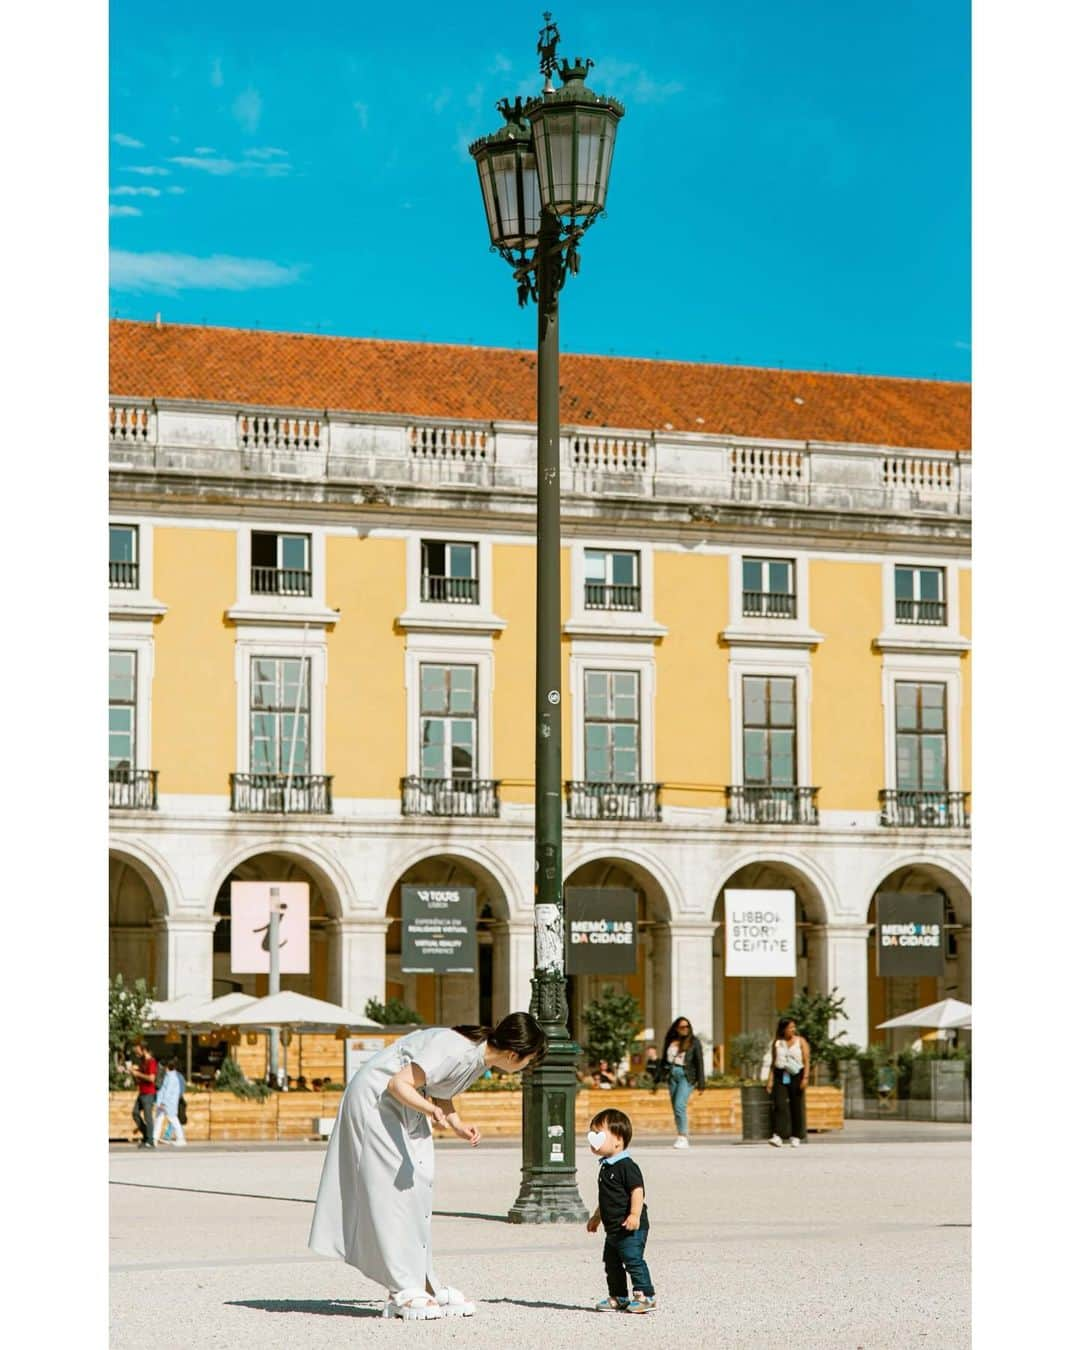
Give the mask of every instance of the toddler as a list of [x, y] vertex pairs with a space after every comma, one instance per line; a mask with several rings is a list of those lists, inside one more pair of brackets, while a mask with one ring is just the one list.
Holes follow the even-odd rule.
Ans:
[[[642, 1172], [628, 1152], [633, 1130], [630, 1119], [619, 1109], [600, 1111], [591, 1121], [587, 1138], [592, 1153], [600, 1159], [597, 1208], [588, 1221], [587, 1231], [594, 1234], [603, 1222], [606, 1237], [603, 1255], [609, 1296], [596, 1304], [598, 1311], [650, 1312], [656, 1309], [655, 1292], [644, 1256], [649, 1227]], [[627, 1275], [630, 1279], [633, 1297], [628, 1297]]]

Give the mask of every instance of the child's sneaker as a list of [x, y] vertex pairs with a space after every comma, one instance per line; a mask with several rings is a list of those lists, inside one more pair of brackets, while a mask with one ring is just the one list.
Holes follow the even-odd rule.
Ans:
[[768, 1143], [773, 1146], [778, 1148], [782, 1147], [782, 1141], [779, 1136], [780, 1135], [774, 1133], [769, 1139]]
[[630, 1302], [628, 1298], [623, 1297], [615, 1299], [608, 1297], [599, 1301], [595, 1306], [597, 1311], [606, 1312], [617, 1312], [626, 1311]]
[[635, 1293], [634, 1297], [627, 1303], [624, 1310], [629, 1313], [646, 1313], [656, 1310], [656, 1300], [655, 1296], [646, 1296], [639, 1293]]

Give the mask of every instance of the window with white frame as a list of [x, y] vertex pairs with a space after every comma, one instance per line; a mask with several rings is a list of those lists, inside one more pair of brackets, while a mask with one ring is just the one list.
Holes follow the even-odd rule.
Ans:
[[902, 792], [944, 792], [947, 788], [946, 684], [934, 682], [898, 681], [895, 686], [896, 765], [896, 788]]
[[744, 617], [796, 618], [795, 567], [792, 560], [744, 556], [742, 564], [742, 612]]
[[895, 569], [895, 621], [900, 624], [946, 625], [945, 573], [943, 568], [899, 565]]
[[746, 786], [796, 786], [797, 768], [795, 678], [787, 677], [745, 675], [743, 679], [743, 779]]
[[421, 540], [421, 600], [430, 603], [458, 603], [475, 605], [479, 603], [479, 590], [477, 548], [476, 543], [442, 540]]
[[310, 771], [310, 658], [257, 656], [251, 658], [250, 707], [250, 773], [305, 775]]
[[109, 654], [109, 771], [131, 771], [135, 768], [136, 730], [136, 702], [137, 660], [135, 651], [113, 650]]
[[584, 553], [584, 580], [585, 592], [584, 603], [586, 609], [636, 611], [641, 609], [640, 555], [634, 551], [586, 549]]
[[251, 537], [251, 591], [253, 595], [262, 594], [296, 596], [308, 596], [312, 595], [311, 535], [260, 531], [253, 531]]
[[635, 671], [586, 670], [584, 674], [585, 779], [589, 782], [636, 783], [640, 778], [640, 717], [639, 674]]
[[109, 587], [115, 589], [137, 589], [139, 585], [138, 537], [138, 527], [133, 525], [109, 525]]
[[477, 666], [424, 663], [420, 667], [420, 753], [421, 776], [428, 779], [474, 779], [477, 775]]

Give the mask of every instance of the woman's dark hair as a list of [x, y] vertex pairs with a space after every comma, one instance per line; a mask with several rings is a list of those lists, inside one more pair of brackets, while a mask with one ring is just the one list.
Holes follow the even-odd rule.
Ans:
[[[679, 1041], [684, 1050], [689, 1048], [695, 1038], [693, 1028], [688, 1018], [682, 1017], [676, 1017], [665, 1035], [663, 1047], [663, 1055], [665, 1059], [668, 1047], [672, 1042]], [[686, 1038], [680, 1037], [676, 1029], [679, 1024], [685, 1022], [689, 1029]]]
[[630, 1144], [633, 1132], [631, 1122], [628, 1116], [620, 1110], [614, 1109], [605, 1109], [596, 1114], [590, 1122], [590, 1129], [603, 1128], [619, 1138], [625, 1148]]
[[775, 1040], [783, 1039], [786, 1028], [790, 1025], [796, 1025], [796, 1019], [786, 1016], [780, 1018], [778, 1023]]
[[178, 1069], [178, 1060], [176, 1056], [171, 1056], [166, 1062], [166, 1070], [174, 1070]]
[[528, 1013], [514, 1012], [503, 1018], [495, 1028], [475, 1025], [457, 1025], [452, 1029], [475, 1043], [487, 1042], [495, 1049], [502, 1052], [512, 1052], [520, 1058], [535, 1056], [534, 1063], [539, 1063], [547, 1051], [547, 1036], [535, 1019]]

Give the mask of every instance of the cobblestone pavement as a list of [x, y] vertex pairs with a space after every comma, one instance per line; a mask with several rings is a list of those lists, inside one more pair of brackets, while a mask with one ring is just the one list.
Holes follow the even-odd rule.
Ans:
[[[382, 1291], [347, 1266], [309, 1253], [306, 1242], [323, 1145], [199, 1145], [153, 1154], [118, 1145], [110, 1157], [111, 1340], [114, 1350], [289, 1347], [325, 1350], [422, 1338], [425, 1343], [560, 1350], [599, 1335], [630, 1345], [660, 1342], [685, 1347], [844, 1347], [958, 1350], [969, 1343], [970, 1130], [963, 1126], [854, 1122], [843, 1133], [812, 1137], [801, 1151], [710, 1139], [679, 1153], [662, 1142], [636, 1141], [633, 1151], [645, 1174], [651, 1223], [647, 1256], [658, 1292], [659, 1310], [643, 1318], [609, 1316], [601, 1323], [591, 1305], [606, 1292], [600, 1256], [602, 1239], [575, 1225], [520, 1227], [504, 1222], [516, 1194], [520, 1163], [517, 1145], [438, 1144], [434, 1240], [438, 1272], [478, 1303], [472, 1319], [411, 1324], [381, 1321]], [[594, 1163], [579, 1156], [581, 1193], [590, 1208], [595, 1198]]]

